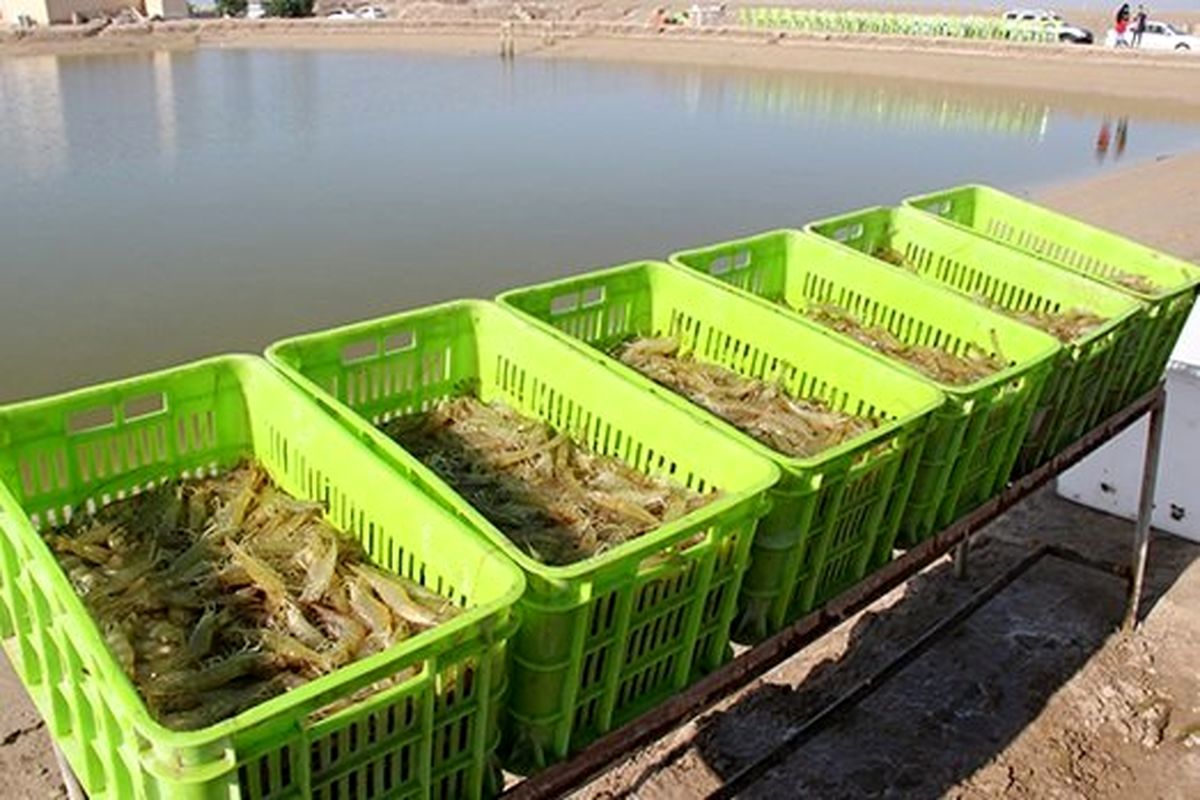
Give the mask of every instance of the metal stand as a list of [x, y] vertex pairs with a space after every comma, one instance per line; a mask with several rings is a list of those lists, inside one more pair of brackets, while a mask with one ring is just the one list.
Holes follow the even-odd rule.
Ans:
[[968, 557], [970, 542], [969, 537], [966, 537], [955, 547], [953, 561], [953, 570], [955, 578], [962, 580], [966, 578], [968, 567]]
[[[1133, 563], [1128, 576], [1131, 584], [1128, 620], [1136, 620], [1148, 552], [1149, 531], [1165, 397], [1162, 384], [1106, 420], [1037, 469], [1012, 481], [1006, 489], [955, 523], [897, 557], [821, 607], [670, 698], [651, 711], [599, 739], [567, 761], [558, 763], [516, 784], [503, 795], [507, 798], [557, 798], [567, 795], [593, 777], [707, 710], [714, 704], [746, 686], [874, 601], [953, 549], [955, 553], [955, 575], [966, 574], [968, 538], [1018, 502], [1116, 436], [1146, 414], [1150, 414], [1150, 431]], [[1087, 558], [1050, 548], [1056, 555], [1092, 565]], [[1126, 568], [1109, 565], [1093, 565], [1123, 576]], [[1043, 547], [1029, 558], [1045, 554]]]
[[1152, 516], [1165, 414], [1165, 393], [1160, 400], [1151, 407], [1150, 412], [1142, 481], [1140, 489], [1138, 516], [1135, 529], [1130, 590], [1124, 626], [1126, 631], [1134, 630], [1139, 624], [1139, 612], [1150, 541]]
[[57, 744], [52, 743], [52, 747], [65, 789], [69, 800], [87, 800], [86, 794]]

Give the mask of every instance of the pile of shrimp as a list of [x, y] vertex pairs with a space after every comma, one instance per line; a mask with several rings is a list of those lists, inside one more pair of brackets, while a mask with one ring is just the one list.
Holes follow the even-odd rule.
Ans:
[[[986, 297], [975, 296], [976, 301], [1005, 315], [1055, 336], [1062, 342], [1071, 342], [1105, 322], [1105, 318], [1096, 315], [1084, 309], [1076, 308], [1061, 312], [1035, 311], [1031, 310], [1013, 311], [993, 302]], [[889, 246], [879, 246], [873, 252], [874, 257], [892, 265], [916, 272], [916, 266], [903, 254]], [[1114, 280], [1134, 290], [1149, 293], [1155, 291], [1154, 286], [1140, 276], [1121, 272]]]
[[643, 475], [615, 457], [593, 454], [541, 421], [522, 415], [500, 403], [484, 403], [470, 395], [444, 400], [425, 413], [393, 419], [382, 426], [383, 431], [446, 480], [504, 534], [535, 560], [550, 565], [568, 565], [596, 555], [678, 518], [709, 502], [715, 494], [701, 495], [663, 477]]
[[257, 463], [245, 462], [215, 477], [168, 482], [47, 531], [43, 536], [99, 625], [114, 656], [160, 724], [175, 730], [193, 730], [211, 725], [350, 662], [381, 651], [460, 613], [452, 602], [407, 579], [371, 567], [357, 543], [325, 522], [323, 505], [297, 500], [276, 487]]
[[1143, 276], [1122, 271], [1117, 271], [1108, 278], [1125, 288], [1143, 294], [1157, 294], [1160, 290], [1158, 284]]
[[802, 399], [791, 396], [779, 385], [744, 377], [716, 364], [702, 362], [682, 352], [677, 339], [668, 338], [640, 338], [619, 345], [613, 354], [620, 360], [655, 381], [687, 397], [778, 452], [795, 457], [811, 456], [877, 427], [877, 420], [853, 416], [833, 409], [819, 399]]
[[597, 555], [681, 517], [713, 500], [715, 494], [700, 495], [666, 478], [642, 474], [615, 457], [594, 454], [541, 421], [523, 415], [500, 403], [484, 403], [470, 395], [441, 401], [428, 412], [392, 420], [382, 426], [384, 431], [448, 482], [526, 554], [546, 565], [568, 565]]
[[[883, 354], [906, 362], [934, 380], [951, 385], [964, 385], [972, 383], [1004, 369], [1006, 365], [1001, 355], [990, 354], [970, 342], [961, 356], [937, 347], [904, 343], [883, 326], [865, 324], [848, 311], [830, 304], [816, 304], [801, 310], [804, 315], [818, 323], [851, 337]], [[1000, 353], [999, 344], [994, 342], [996, 353]]]
[[980, 299], [981, 303], [997, 310], [1014, 319], [1055, 336], [1060, 342], [1069, 343], [1074, 341], [1106, 321], [1106, 319], [1084, 309], [1075, 308], [1062, 312], [1052, 312], [1028, 310], [1015, 311], [1003, 308], [989, 301]]

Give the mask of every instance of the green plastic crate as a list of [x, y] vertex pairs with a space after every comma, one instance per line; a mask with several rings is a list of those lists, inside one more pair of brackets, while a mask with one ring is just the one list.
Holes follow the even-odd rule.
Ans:
[[[487, 301], [459, 301], [282, 341], [268, 349], [269, 359], [313, 395], [318, 397], [398, 468], [419, 476], [427, 490], [488, 536], [526, 573], [528, 587], [519, 607], [523, 623], [512, 644], [512, 686], [506, 723], [508, 764], [519, 772], [561, 757], [659, 703], [728, 657], [730, 628], [754, 530], [767, 505], [764, 494], [780, 478], [776, 466], [606, 370], [592, 360]], [[616, 456], [642, 472], [667, 474], [698, 492], [721, 491], [722, 495], [702, 508], [605, 553], [569, 566], [547, 566], [530, 558], [431, 471], [372, 424], [428, 407], [432, 402], [471, 390], [483, 401], [499, 401], [524, 414], [541, 419], [597, 452]]]
[[[1065, 269], [1088, 276], [1136, 298], [1148, 305], [1144, 323], [1140, 324], [1136, 354], [1124, 391], [1109, 394], [1103, 413], [1112, 414], [1146, 392], [1162, 379], [1165, 365], [1189, 315], [1200, 283], [1200, 267], [1078, 220], [984, 186], [965, 186], [910, 198], [904, 204], [929, 212], [949, 223], [1010, 246]], [[1162, 288], [1153, 294], [1134, 292], [1111, 279], [1120, 272], [1143, 276]]]
[[892, 551], [900, 516], [887, 511], [904, 507], [916, 474], [916, 461], [905, 458], [922, 447], [931, 413], [946, 400], [932, 386], [901, 373], [873, 355], [865, 355], [816, 330], [659, 262], [640, 262], [505, 292], [499, 300], [545, 329], [595, 354], [631, 335], [673, 335], [699, 359], [718, 364], [745, 376], [780, 382], [793, 396], [822, 398], [836, 409], [882, 417], [880, 427], [811, 458], [794, 458], [778, 453], [698, 406], [606, 355], [605, 362], [635, 385], [659, 395], [718, 427], [724, 434], [778, 463], [784, 477], [771, 493], [772, 508], [756, 535], [750, 568], [743, 586], [741, 630], [748, 638], [770, 633], [863, 577], [877, 548]]
[[[910, 544], [920, 541], [994, 495], [1005, 485], [1032, 417], [1048, 373], [1060, 347], [1054, 339], [901, 270], [884, 266], [852, 249], [800, 231], [781, 230], [674, 254], [671, 263], [749, 294], [774, 308], [802, 309], [812, 303], [830, 302], [845, 308], [869, 324], [880, 324], [906, 343], [939, 345], [953, 352], [962, 352], [971, 344], [994, 352], [993, 333], [1011, 367], [975, 383], [963, 386], [936, 383], [949, 400], [935, 415], [914, 488], [902, 515], [901, 541]], [[876, 353], [852, 339], [794, 315], [829, 335], [866, 352]], [[900, 370], [929, 382], [925, 375], [903, 362], [888, 360]], [[880, 551], [876, 557], [882, 561], [891, 554]]]
[[[82, 785], [93, 799], [162, 798], [430, 798], [475, 797], [496, 791], [493, 752], [498, 740], [498, 713], [506, 682], [506, 643], [515, 628], [514, 607], [524, 587], [523, 576], [481, 537], [397, 474], [260, 358], [233, 355], [0, 409], [0, 623], [10, 659]], [[38, 527], [62, 521], [165, 479], [209, 473], [254, 455], [282, 488], [298, 497], [327, 503], [329, 521], [358, 539], [374, 563], [411, 577], [468, 609], [441, 626], [199, 731], [175, 732], [155, 722], [104, 642], [101, 632], [38, 532]], [[323, 718], [315, 714], [325, 706], [412, 666], [418, 675]]]
[[1032, 257], [942, 222], [915, 209], [903, 207], [870, 209], [833, 218], [808, 226], [812, 232], [868, 254], [887, 247], [899, 254], [922, 276], [977, 300], [983, 298], [1009, 311], [1052, 311], [1082, 308], [1104, 317], [1108, 321], [1063, 347], [1047, 382], [1017, 460], [1017, 475], [1031, 470], [1086, 433], [1104, 416], [1108, 397], [1126, 392], [1137, 357], [1138, 333], [1145, 320], [1145, 306], [1128, 295], [1081, 276], [1045, 264]]

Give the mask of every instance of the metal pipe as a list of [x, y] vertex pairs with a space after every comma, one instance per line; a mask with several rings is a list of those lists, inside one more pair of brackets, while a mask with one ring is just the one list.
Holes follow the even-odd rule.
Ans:
[[1129, 597], [1124, 627], [1128, 631], [1137, 627], [1151, 535], [1151, 524], [1165, 413], [1165, 396], [1151, 408], [1144, 458], [1144, 466], [1140, 491], [1138, 514], [1135, 530]]
[[638, 749], [652, 743], [767, 672], [927, 566], [1041, 486], [1094, 451], [1162, 402], [1163, 392], [1161, 384], [1125, 408], [1108, 418], [1046, 463], [1014, 481], [999, 494], [942, 531], [905, 552], [829, 602], [672, 697], [640, 717], [598, 739], [570, 759], [551, 766], [509, 788], [502, 796], [524, 800], [559, 798]]

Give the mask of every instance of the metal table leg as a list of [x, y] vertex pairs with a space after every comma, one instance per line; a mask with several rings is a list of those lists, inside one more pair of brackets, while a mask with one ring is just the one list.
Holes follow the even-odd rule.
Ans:
[[87, 800], [87, 795], [75, 775], [58, 746], [52, 743], [53, 750], [69, 800]]
[[962, 579], [967, 576], [968, 564], [968, 557], [971, 537], [967, 536], [955, 546], [953, 560], [953, 571], [955, 578]]
[[1134, 630], [1139, 623], [1138, 618], [1151, 533], [1151, 523], [1166, 405], [1165, 394], [1160, 393], [1158, 400], [1151, 408], [1150, 413], [1137, 521], [1135, 530], [1130, 590], [1124, 626], [1125, 630]]

